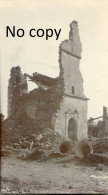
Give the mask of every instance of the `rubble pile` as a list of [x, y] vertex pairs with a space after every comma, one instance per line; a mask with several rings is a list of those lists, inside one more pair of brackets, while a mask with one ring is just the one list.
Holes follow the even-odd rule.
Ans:
[[31, 126], [31, 122], [30, 124], [28, 120], [28, 124], [19, 125], [15, 126], [14, 123], [14, 122], [13, 118], [9, 119], [11, 118], [7, 119], [3, 122], [2, 127], [2, 134], [1, 139], [2, 143], [2, 147], [4, 147], [8, 145], [9, 146], [13, 144], [14, 143], [19, 144], [19, 140], [23, 139], [28, 136], [31, 136], [34, 132], [38, 132], [38, 130], [36, 130], [36, 127], [32, 125]]
[[103, 137], [105, 138], [95, 138], [93, 139], [92, 137], [93, 149], [94, 153], [98, 153], [103, 154], [101, 153], [106, 154], [108, 154], [108, 137]]
[[[36, 131], [35, 135], [34, 133], [34, 129], [31, 131], [30, 127], [28, 127], [30, 131], [31, 132], [25, 135], [25, 130], [24, 128], [23, 130], [24, 126], [20, 126], [20, 127], [15, 129], [12, 137], [11, 129], [10, 128], [10, 132], [9, 136], [8, 133], [6, 136], [6, 131], [2, 138], [2, 148], [7, 148], [7, 146], [12, 148], [13, 149], [27, 149], [31, 151], [31, 152], [36, 150], [38, 151], [42, 151], [46, 153], [48, 155], [50, 153], [60, 153], [59, 147], [62, 142], [64, 141], [64, 137], [60, 136], [58, 133], [53, 130], [49, 128], [46, 129], [40, 133], [40, 131]], [[18, 133], [18, 131], [21, 132], [21, 128], [22, 128], [22, 134]], [[29, 132], [28, 129], [26, 132]]]
[[108, 158], [106, 157], [104, 157], [100, 155], [93, 154], [89, 154], [88, 156], [81, 158], [80, 158], [76, 156], [72, 159], [71, 158], [71, 163], [73, 160], [74, 163], [78, 165], [89, 166], [96, 166], [103, 165], [108, 166]]
[[34, 151], [25, 157], [24, 156], [23, 160], [27, 160], [31, 161], [36, 160], [44, 160], [46, 157], [44, 152], [42, 151], [35, 151], [37, 150]]
[[45, 151], [45, 153], [49, 154], [50, 153], [55, 152], [59, 152], [59, 147], [60, 143], [64, 140], [64, 138], [60, 136], [57, 132], [55, 132], [51, 129], [46, 129], [44, 133], [40, 134], [37, 136], [36, 137], [34, 141], [33, 147], [33, 151], [35, 149]]

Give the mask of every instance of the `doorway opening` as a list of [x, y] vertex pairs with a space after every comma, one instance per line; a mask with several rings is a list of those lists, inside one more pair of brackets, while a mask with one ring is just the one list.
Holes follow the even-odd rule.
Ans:
[[68, 124], [68, 137], [73, 140], [77, 140], [77, 123], [75, 119], [74, 118], [70, 118]]

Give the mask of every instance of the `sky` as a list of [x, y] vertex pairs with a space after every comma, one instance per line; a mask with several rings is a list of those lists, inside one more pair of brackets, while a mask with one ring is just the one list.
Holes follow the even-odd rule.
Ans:
[[[31, 74], [34, 72], [38, 72], [52, 77], [57, 77], [59, 74], [59, 62], [58, 64], [59, 52], [58, 54], [60, 44], [63, 40], [68, 39], [70, 27], [70, 23], [74, 20], [78, 20], [79, 33], [82, 45], [82, 58], [80, 62], [80, 70], [82, 74], [84, 82], [84, 90], [86, 97], [90, 99], [88, 102], [88, 118], [93, 117], [97, 117], [102, 115], [103, 106], [108, 106], [108, 38], [108, 1], [106, 0], [38, 0], [0, 0], [0, 52], [1, 92], [1, 112], [7, 117], [7, 92], [8, 82], [10, 75], [10, 69], [14, 66], [20, 65], [22, 73], [26, 73]], [[41, 28], [45, 30], [48, 28], [55, 29], [62, 29], [58, 40], [54, 36], [46, 40], [45, 37], [31, 37], [27, 34], [31, 28], [37, 29]], [[24, 37], [6, 37], [6, 26], [12, 27], [15, 26], [16, 30], [20, 28], [24, 29], [25, 33]], [[29, 83], [29, 91], [37, 86], [33, 83]]]

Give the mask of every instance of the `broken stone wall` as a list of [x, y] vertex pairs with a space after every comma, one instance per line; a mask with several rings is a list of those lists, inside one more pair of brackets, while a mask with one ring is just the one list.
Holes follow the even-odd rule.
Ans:
[[88, 126], [88, 135], [91, 137], [97, 137], [102, 138], [108, 136], [108, 120], [107, 107], [103, 106], [103, 116], [99, 118], [101, 118], [104, 120], [100, 120], [96, 123], [98, 124], [95, 124], [93, 119], [91, 117], [91, 122], [89, 119]]
[[[60, 103], [62, 100], [62, 95], [59, 90], [59, 93], [57, 87], [56, 86], [54, 87], [47, 90], [47, 91], [43, 89], [35, 89], [27, 94], [23, 95], [18, 101], [16, 106], [14, 116], [13, 114], [15, 126], [20, 125], [27, 124], [28, 121], [38, 129], [36, 130], [42, 130], [46, 128], [50, 128], [54, 129], [54, 125], [52, 122], [53, 114], [57, 112], [57, 109], [58, 111], [60, 107]], [[24, 119], [25, 117], [25, 121]], [[27, 118], [27, 122], [26, 120]]]
[[106, 119], [105, 130], [105, 135], [107, 135], [108, 137], [108, 118]]
[[108, 120], [107, 107], [103, 106], [103, 124], [105, 137], [107, 135], [108, 137]]
[[8, 117], [12, 115], [14, 111], [15, 107], [17, 103], [18, 98], [19, 98], [24, 94], [28, 93], [28, 87], [26, 77], [22, 74], [21, 69], [18, 65], [17, 67], [12, 67], [10, 74], [9, 84], [8, 87]]
[[100, 128], [99, 129], [98, 137], [104, 137], [108, 136], [108, 120], [107, 107], [103, 106], [103, 116], [102, 127]]

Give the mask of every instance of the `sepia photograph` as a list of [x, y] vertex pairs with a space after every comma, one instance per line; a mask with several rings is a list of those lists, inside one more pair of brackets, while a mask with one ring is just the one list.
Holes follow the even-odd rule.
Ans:
[[0, 194], [98, 194], [108, 194], [108, 20], [108, 0], [60, 0], [0, 0], [0, 7], [0, 83], [1, 107], [0, 114], [1, 120], [0, 143]]

